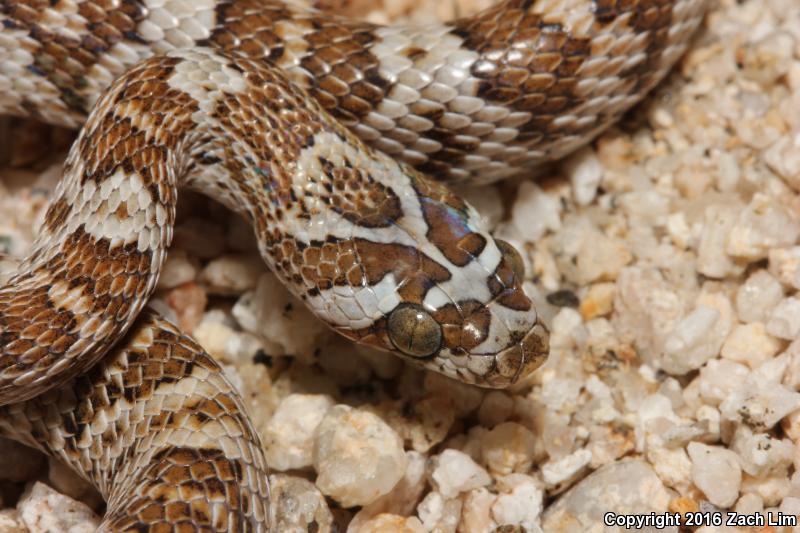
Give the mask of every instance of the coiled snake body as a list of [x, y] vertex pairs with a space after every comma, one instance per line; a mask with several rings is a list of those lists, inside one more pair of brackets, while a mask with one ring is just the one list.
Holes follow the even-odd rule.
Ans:
[[546, 359], [548, 334], [523, 290], [521, 260], [511, 246], [490, 236], [474, 210], [439, 181], [493, 181], [557, 158], [594, 137], [656, 84], [682, 52], [703, 14], [705, 0], [508, 0], [474, 16], [427, 27], [382, 27], [340, 18], [275, 0], [0, 0], [0, 112], [83, 128], [71, 150], [36, 244], [11, 281], [0, 290], [0, 425], [4, 434], [56, 455], [95, 484], [109, 503], [102, 530], [266, 530], [270, 519], [266, 467], [257, 438], [232, 387], [201, 348], [152, 311], [140, 312], [154, 287], [171, 236], [179, 185], [204, 192], [244, 215], [254, 226], [262, 255], [274, 272], [321, 318], [342, 334], [470, 383], [501, 388], [532, 372]]

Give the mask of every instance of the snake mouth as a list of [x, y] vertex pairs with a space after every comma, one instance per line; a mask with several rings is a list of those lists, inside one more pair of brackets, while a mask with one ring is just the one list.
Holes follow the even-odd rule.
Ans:
[[538, 320], [521, 340], [516, 344], [494, 355], [495, 361], [492, 370], [484, 378], [484, 382], [477, 385], [493, 388], [502, 388], [510, 386], [529, 376], [540, 367], [547, 359], [549, 352], [549, 330]]

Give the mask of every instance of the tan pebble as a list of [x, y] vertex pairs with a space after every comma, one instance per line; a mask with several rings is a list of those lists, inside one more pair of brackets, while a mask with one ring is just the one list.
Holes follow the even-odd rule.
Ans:
[[169, 306], [176, 312], [180, 328], [184, 331], [193, 331], [202, 318], [204, 312], [208, 301], [205, 289], [194, 282], [188, 282], [172, 290], [167, 294], [166, 301]]
[[616, 285], [612, 283], [598, 283], [591, 286], [585, 298], [581, 301], [579, 310], [584, 320], [587, 321], [596, 317], [609, 315], [613, 310], [616, 291]]

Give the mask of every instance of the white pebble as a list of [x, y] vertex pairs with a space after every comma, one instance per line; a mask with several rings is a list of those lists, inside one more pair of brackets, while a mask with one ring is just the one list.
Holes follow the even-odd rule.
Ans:
[[555, 231], [561, 227], [560, 215], [561, 209], [561, 203], [558, 198], [547, 194], [532, 181], [525, 181], [520, 185], [515, 202], [512, 208], [512, 219], [514, 225], [527, 242], [534, 242], [542, 238], [548, 230]]
[[185, 250], [175, 249], [168, 254], [160, 273], [157, 285], [158, 289], [170, 289], [191, 281], [195, 280], [197, 273], [197, 267], [189, 260]]
[[800, 333], [800, 299], [794, 297], [790, 297], [784, 299], [778, 303], [771, 313], [766, 324], [766, 328], [767, 332], [776, 337], [789, 340], [794, 340]]
[[285, 353], [305, 358], [311, 358], [321, 336], [327, 332], [325, 323], [313, 316], [311, 312], [284, 287], [273, 274], [267, 273], [260, 276], [256, 289], [242, 295], [233, 308], [232, 313], [244, 329], [271, 343], [277, 343]]
[[25, 526], [17, 510], [15, 509], [6, 509], [1, 511], [0, 512], [0, 530], [4, 533], [29, 533], [29, 530]]
[[261, 257], [256, 255], [245, 255], [232, 254], [221, 256], [209, 262], [201, 272], [200, 277], [209, 287], [209, 292], [226, 295], [243, 293], [256, 287], [259, 278], [267, 269]]
[[589, 147], [584, 147], [573, 154], [564, 161], [563, 166], [565, 172], [569, 175], [573, 189], [573, 194], [576, 204], [583, 206], [588, 205], [595, 199], [598, 187], [602, 181], [604, 170], [593, 149]]
[[526, 472], [532, 465], [536, 448], [536, 438], [532, 432], [517, 422], [504, 422], [483, 435], [482, 442], [482, 459], [491, 472], [502, 475], [514, 472]]
[[681, 375], [700, 367], [708, 360], [716, 355], [714, 348], [707, 343], [708, 334], [714, 327], [721, 317], [719, 311], [710, 307], [700, 306], [681, 320], [673, 332], [667, 339], [664, 347], [665, 351], [662, 363], [664, 370], [672, 374]]
[[787, 471], [793, 461], [795, 445], [788, 439], [779, 439], [764, 433], [755, 433], [745, 425], [740, 425], [736, 429], [730, 448], [738, 454], [741, 467], [747, 474], [757, 477], [765, 477], [772, 474], [779, 474], [788, 475]]
[[784, 136], [779, 139], [763, 154], [764, 160], [771, 169], [782, 178], [784, 179], [787, 184], [800, 192], [800, 134], [789, 137]]
[[[563, 530], [564, 524], [600, 524], [604, 514], [611, 511], [617, 514], [654, 512], [665, 513], [672, 496], [649, 464], [640, 459], [619, 461], [600, 468], [582, 480], [547, 508], [544, 512], [542, 522], [542, 530], [546, 532]], [[576, 531], [585, 530], [579, 527]]]
[[100, 519], [89, 507], [84, 504], [57, 492], [48, 486], [40, 482], [35, 482], [22, 496], [16, 506], [22, 521], [31, 533], [49, 533], [54, 532], [77, 533], [93, 533], [100, 524]]
[[444, 533], [455, 533], [462, 507], [462, 502], [458, 499], [444, 499], [441, 494], [435, 491], [430, 491], [417, 506], [417, 513], [424, 527], [428, 531], [434, 531]]
[[785, 285], [796, 289], [800, 289], [800, 246], [794, 246], [785, 248], [774, 248], [769, 251], [769, 264], [768, 268], [769, 272]]
[[722, 347], [721, 352], [723, 358], [747, 364], [752, 370], [774, 356], [782, 348], [782, 342], [766, 332], [765, 325], [761, 322], [752, 322], [748, 324], [740, 324], [734, 327]]
[[266, 460], [271, 468], [282, 471], [305, 468], [313, 463], [314, 432], [327, 412], [334, 404], [333, 399], [326, 395], [291, 394], [282, 400], [262, 433], [264, 443]]
[[720, 406], [720, 411], [725, 419], [744, 422], [754, 428], [765, 430], [770, 429], [788, 414], [800, 408], [800, 393], [788, 389], [779, 383], [765, 379], [753, 373], [743, 383], [727, 396]]
[[296, 532], [309, 531], [315, 526], [320, 531], [330, 531], [333, 519], [325, 498], [313, 484], [304, 478], [279, 474], [269, 476], [271, 502], [274, 502], [274, 514], [276, 521], [273, 527], [278, 531]]
[[697, 271], [711, 278], [721, 278], [731, 275], [737, 275], [742, 271], [742, 267], [733, 261], [727, 252], [727, 245], [730, 233], [737, 223], [739, 214], [744, 206], [723, 204], [721, 205], [711, 205], [705, 209], [704, 221], [697, 250]]
[[693, 442], [688, 445], [687, 450], [692, 463], [692, 478], [695, 484], [703, 492], [710, 502], [718, 507], [726, 508], [732, 506], [738, 498], [742, 477], [740, 464], [737, 455], [730, 450], [717, 446], [710, 446], [697, 442]]
[[485, 488], [481, 487], [470, 491], [464, 496], [464, 503], [460, 522], [458, 528], [459, 533], [484, 533], [493, 529], [496, 524], [492, 518], [491, 513], [491, 508], [497, 497]]
[[468, 454], [452, 449], [447, 449], [432, 459], [431, 480], [435, 488], [446, 498], [452, 498], [463, 492], [485, 486], [491, 483], [491, 479], [488, 473], [473, 460]]
[[337, 405], [328, 411], [316, 430], [313, 452], [314, 467], [318, 474], [316, 482], [319, 489], [345, 507], [368, 504], [390, 491], [403, 476], [408, 464], [402, 441], [394, 431], [376, 415], [344, 405]]
[[758, 270], [749, 276], [745, 283], [739, 287], [736, 297], [736, 306], [739, 319], [744, 322], [753, 322], [757, 321], [766, 322], [772, 310], [783, 297], [783, 290], [779, 281], [765, 270]]
[[532, 530], [539, 527], [540, 516], [543, 506], [543, 491], [535, 479], [529, 476], [515, 475], [515, 482], [511, 491], [498, 496], [491, 508], [493, 519], [499, 524], [510, 524], [519, 525]]
[[590, 463], [592, 458], [591, 452], [586, 449], [579, 449], [571, 454], [558, 460], [548, 462], [542, 465], [541, 470], [542, 476], [546, 484], [550, 489], [559, 488], [578, 477]]
[[735, 225], [731, 230], [726, 249], [727, 253], [733, 256], [745, 258], [750, 261], [756, 261], [766, 257], [770, 249], [793, 245], [800, 234], [800, 223], [788, 206], [767, 194], [756, 193], [746, 208], [741, 212]]

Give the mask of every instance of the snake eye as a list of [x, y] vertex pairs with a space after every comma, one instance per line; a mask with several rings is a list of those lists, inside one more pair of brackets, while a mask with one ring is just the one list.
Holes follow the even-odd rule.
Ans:
[[509, 262], [510, 266], [516, 277], [520, 282], [524, 279], [525, 271], [523, 259], [518, 250], [508, 242], [500, 239], [494, 239], [501, 253]]
[[388, 318], [388, 331], [390, 339], [397, 349], [407, 355], [414, 357], [427, 357], [437, 352], [440, 347], [442, 339], [441, 327], [429, 313], [417, 306], [404, 305], [395, 309]]

